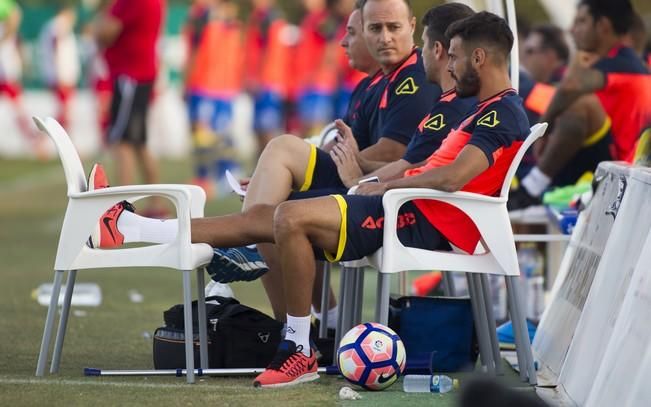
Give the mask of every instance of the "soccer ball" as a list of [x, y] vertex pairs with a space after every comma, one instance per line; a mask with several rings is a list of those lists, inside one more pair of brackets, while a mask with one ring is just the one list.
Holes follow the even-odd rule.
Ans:
[[340, 372], [348, 381], [369, 390], [382, 390], [393, 384], [404, 372], [406, 357], [405, 349], [403, 343], [397, 334], [389, 328], [379, 323], [365, 323], [354, 327], [342, 338], [337, 353], [337, 364]]

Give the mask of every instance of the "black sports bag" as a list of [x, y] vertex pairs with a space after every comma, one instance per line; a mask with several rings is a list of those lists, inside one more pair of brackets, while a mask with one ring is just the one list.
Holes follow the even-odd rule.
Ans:
[[[255, 368], [266, 367], [274, 356], [281, 339], [280, 335], [283, 324], [257, 310], [242, 304], [232, 298], [213, 296], [206, 298], [206, 312], [208, 335], [209, 368]], [[179, 304], [164, 312], [165, 326], [157, 329], [154, 335], [153, 348], [154, 368], [159, 369], [170, 369], [185, 368], [184, 327], [184, 306]], [[195, 367], [199, 362], [199, 346], [197, 301], [192, 302]]]

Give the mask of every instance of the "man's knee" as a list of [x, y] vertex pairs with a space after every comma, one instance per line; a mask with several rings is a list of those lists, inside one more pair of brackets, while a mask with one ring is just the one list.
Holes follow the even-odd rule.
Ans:
[[293, 236], [299, 233], [305, 233], [305, 220], [300, 209], [300, 201], [288, 201], [280, 204], [276, 209], [274, 215], [274, 235], [277, 243], [285, 239], [289, 236]]

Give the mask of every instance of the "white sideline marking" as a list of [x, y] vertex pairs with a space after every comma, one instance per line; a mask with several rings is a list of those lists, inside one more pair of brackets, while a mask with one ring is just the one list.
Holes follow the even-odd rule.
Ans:
[[[182, 384], [146, 383], [138, 383], [120, 382], [99, 380], [97, 381], [90, 380], [86, 381], [82, 380], [69, 380], [71, 379], [55, 380], [39, 379], [35, 378], [31, 379], [20, 379], [4, 377], [0, 377], [0, 384], [16, 384], [39, 385], [69, 385], [92, 386], [122, 387], [163, 389], [167, 388], [172, 389], [190, 389], [194, 388], [186, 383]], [[219, 388], [222, 389], [242, 390], [244, 386], [226, 386], [220, 385]], [[200, 384], [198, 377], [196, 384]]]

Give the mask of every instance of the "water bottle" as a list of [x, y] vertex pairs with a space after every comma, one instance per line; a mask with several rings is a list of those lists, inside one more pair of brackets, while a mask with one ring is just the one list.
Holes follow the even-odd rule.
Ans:
[[520, 269], [522, 286], [525, 299], [526, 317], [531, 320], [538, 321], [540, 318], [544, 309], [544, 260], [542, 255], [534, 243], [522, 244], [518, 251], [518, 261]]
[[404, 377], [403, 388], [404, 392], [413, 393], [446, 393], [458, 388], [459, 384], [457, 379], [451, 379], [450, 377], [443, 375], [408, 375]]

